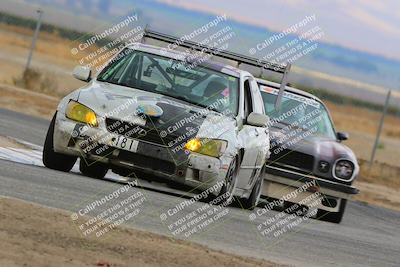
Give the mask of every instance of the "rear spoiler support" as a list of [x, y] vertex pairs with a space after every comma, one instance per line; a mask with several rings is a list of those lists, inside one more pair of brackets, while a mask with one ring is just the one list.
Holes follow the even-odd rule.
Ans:
[[291, 65], [290, 63], [287, 63], [285, 70], [282, 76], [282, 80], [281, 80], [279, 92], [275, 102], [275, 108], [276, 110], [280, 110], [280, 108], [282, 100], [283, 94], [285, 90], [286, 84], [287, 86], [288, 75], [290, 71]]

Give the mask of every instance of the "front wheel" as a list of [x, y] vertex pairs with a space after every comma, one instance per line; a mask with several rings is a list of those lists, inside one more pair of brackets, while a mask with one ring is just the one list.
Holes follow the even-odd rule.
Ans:
[[237, 176], [239, 169], [240, 164], [237, 157], [235, 157], [232, 161], [229, 168], [223, 185], [218, 195], [217, 199], [219, 199], [218, 203], [215, 204], [222, 204], [227, 205], [232, 201], [237, 182]]
[[81, 158], [80, 160], [80, 164], [79, 168], [81, 173], [84, 175], [89, 177], [101, 179], [105, 177], [105, 176], [108, 171], [108, 167], [106, 164], [99, 162], [85, 159]]
[[56, 116], [57, 113], [55, 113], [52, 119], [49, 127], [47, 133], [44, 145], [42, 157], [43, 165], [51, 169], [67, 172], [71, 170], [75, 163], [77, 159], [77, 157], [61, 154], [54, 151], [54, 132]]
[[328, 222], [335, 223], [339, 224], [341, 221], [343, 217], [347, 202], [347, 199], [341, 199], [340, 204], [339, 211], [337, 212], [331, 212], [319, 209], [317, 212], [317, 219], [320, 220]]
[[247, 199], [241, 199], [240, 202], [243, 208], [247, 209], [252, 210], [258, 205], [260, 199], [261, 193], [263, 187], [263, 183], [265, 174], [265, 168], [263, 167], [260, 172], [260, 174], [257, 181], [254, 185], [252, 191], [250, 195]]

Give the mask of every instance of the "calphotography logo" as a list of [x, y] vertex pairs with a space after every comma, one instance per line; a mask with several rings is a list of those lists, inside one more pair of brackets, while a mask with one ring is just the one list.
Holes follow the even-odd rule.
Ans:
[[137, 113], [139, 114], [143, 114], [148, 116], [151, 117], [159, 118], [160, 117], [163, 115], [163, 111], [162, 108], [154, 104], [140, 104], [137, 108]]

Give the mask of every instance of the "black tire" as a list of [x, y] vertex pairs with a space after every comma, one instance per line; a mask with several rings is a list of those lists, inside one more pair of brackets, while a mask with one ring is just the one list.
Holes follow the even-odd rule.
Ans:
[[317, 212], [317, 219], [320, 220], [333, 223], [339, 224], [342, 220], [346, 206], [347, 202], [347, 199], [341, 199], [340, 207], [338, 212], [332, 212], [321, 210], [319, 209]]
[[241, 206], [246, 209], [251, 210], [252, 210], [257, 206], [260, 199], [262, 189], [265, 175], [264, 176], [265, 171], [264, 166], [261, 171], [257, 181], [253, 187], [252, 191], [250, 195], [247, 199], [241, 199], [240, 202]]
[[81, 173], [86, 176], [93, 178], [97, 178], [100, 179], [104, 178], [109, 169], [107, 165], [100, 162], [93, 161], [81, 158], [79, 168]]
[[[231, 203], [233, 199], [233, 194], [236, 187], [237, 181], [237, 176], [240, 164], [239, 161], [238, 157], [235, 157], [232, 161], [229, 168], [223, 185], [217, 197], [213, 197], [214, 199], [216, 198], [220, 200], [216, 203], [213, 204], [221, 204], [228, 205], [225, 203]], [[227, 193], [229, 193], [230, 194], [226, 197]]]
[[47, 133], [44, 145], [42, 159], [44, 165], [48, 168], [61, 171], [68, 172], [72, 169], [77, 159], [77, 157], [62, 154], [54, 151], [54, 131], [56, 115], [58, 113], [55, 113], [52, 119], [49, 127]]

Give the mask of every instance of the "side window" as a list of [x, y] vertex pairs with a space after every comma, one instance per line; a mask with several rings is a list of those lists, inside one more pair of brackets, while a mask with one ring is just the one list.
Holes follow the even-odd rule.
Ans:
[[252, 106], [253, 108], [251, 93], [250, 82], [248, 78], [244, 83], [244, 122], [248, 121], [247, 120], [248, 115], [253, 111]]

